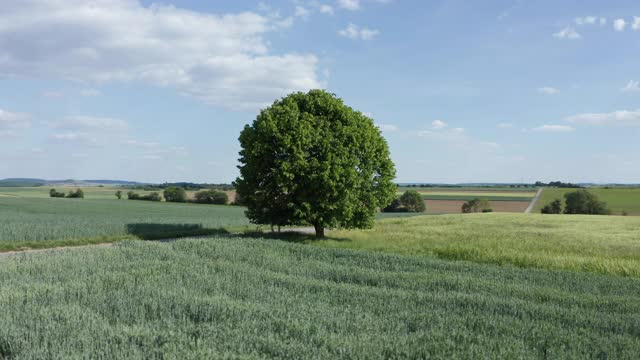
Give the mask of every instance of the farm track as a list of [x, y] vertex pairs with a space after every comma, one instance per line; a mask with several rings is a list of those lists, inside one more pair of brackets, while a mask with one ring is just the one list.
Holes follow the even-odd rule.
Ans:
[[530, 204], [525, 211], [526, 214], [531, 213], [535, 206], [539, 200], [542, 194], [543, 190], [543, 188], [539, 188], [534, 198], [532, 199]]
[[[114, 246], [122, 241], [115, 241], [113, 242], [108, 242], [96, 244], [92, 244], [71, 246], [62, 246], [39, 249], [29, 249], [14, 251], [0, 252], [0, 259], [22, 254], [44, 253], [49, 252], [54, 252], [73, 249], [90, 248], [104, 248]], [[148, 240], [142, 240], [140, 241], [159, 242], [171, 242], [186, 239], [195, 239], [208, 238], [213, 236], [234, 237], [240, 237], [246, 234], [242, 233], [233, 233], [226, 235], [209, 235], [171, 238]], [[282, 229], [282, 232], [291, 233], [314, 234], [315, 230], [311, 227], [303, 227], [299, 228], [294, 228]], [[265, 230], [264, 233], [269, 232]]]

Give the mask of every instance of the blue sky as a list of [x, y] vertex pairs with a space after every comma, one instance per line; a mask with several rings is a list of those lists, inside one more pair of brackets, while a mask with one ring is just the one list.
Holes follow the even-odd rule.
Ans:
[[560, 180], [578, 182], [640, 182], [640, 5], [637, 1], [517, 0], [469, 1], [348, 0], [202, 1], [67, 0], [31, 0], [0, 3], [0, 177], [123, 179], [153, 182], [175, 181], [230, 182], [236, 177], [237, 138], [244, 125], [253, 121], [259, 109], [290, 92], [322, 87], [338, 95], [349, 105], [373, 118], [388, 140], [400, 182], [523, 182]]

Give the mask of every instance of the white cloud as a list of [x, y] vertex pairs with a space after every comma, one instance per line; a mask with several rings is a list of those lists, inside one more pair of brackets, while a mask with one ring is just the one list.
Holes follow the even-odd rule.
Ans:
[[542, 87], [537, 89], [538, 92], [543, 94], [550, 95], [554, 95], [559, 93], [560, 92], [558, 89], [551, 87]]
[[640, 30], [640, 17], [636, 16], [634, 16], [634, 20], [631, 26], [633, 30]]
[[615, 30], [620, 32], [624, 31], [627, 24], [627, 22], [623, 19], [616, 19], [613, 24]]
[[338, 34], [341, 36], [356, 40], [356, 39], [367, 40], [371, 40], [379, 34], [379, 30], [373, 30], [365, 27], [361, 28], [354, 24], [350, 24], [344, 29], [339, 31]]
[[337, 3], [339, 7], [352, 11], [360, 9], [360, 0], [338, 0]]
[[31, 119], [28, 114], [12, 112], [0, 109], [0, 133], [5, 136], [12, 136], [16, 135], [15, 130], [29, 128], [31, 125]]
[[585, 17], [579, 17], [575, 19], [575, 23], [578, 25], [592, 25], [597, 23], [598, 18], [594, 16], [587, 16]]
[[540, 132], [562, 133], [572, 132], [575, 131], [575, 128], [565, 125], [542, 125], [542, 126], [532, 129], [533, 131]]
[[334, 13], [334, 10], [332, 6], [325, 4], [321, 4], [319, 7], [320, 14], [321, 13], [331, 15], [335, 14]]
[[587, 113], [570, 116], [567, 120], [572, 123], [576, 124], [587, 125], [610, 126], [640, 126], [640, 109], [633, 111], [628, 111], [624, 110], [607, 113]]
[[442, 129], [448, 126], [449, 125], [445, 122], [440, 120], [434, 120], [431, 124], [433, 129], [439, 130], [437, 129]]
[[99, 96], [102, 94], [100, 90], [89, 88], [85, 89], [80, 90], [80, 95], [86, 97], [92, 97]]
[[553, 34], [553, 38], [554, 37], [561, 39], [569, 39], [573, 40], [580, 39], [581, 35], [573, 28], [569, 26], [565, 28], [556, 33]]
[[626, 86], [621, 89], [621, 91], [626, 92], [640, 92], [640, 81], [636, 81], [632, 80], [628, 82]]
[[283, 20], [248, 12], [233, 14], [214, 15], [158, 4], [145, 7], [137, 0], [97, 0], [88, 2], [83, 0], [32, 0], [3, 3], [0, 15], [0, 75], [34, 78], [59, 78], [91, 83], [122, 81], [143, 81], [154, 85], [174, 87], [180, 93], [196, 97], [214, 105], [235, 109], [255, 109], [269, 104], [275, 99], [293, 91], [324, 87], [317, 77], [317, 59], [315, 55], [288, 53], [278, 55], [270, 53], [265, 35], [280, 28]]
[[382, 131], [385, 132], [397, 132], [399, 129], [396, 125], [390, 124], [379, 123], [375, 125]]
[[299, 5], [296, 5], [295, 9], [294, 16], [303, 18], [304, 19], [308, 18], [310, 14], [310, 11], [304, 7]]

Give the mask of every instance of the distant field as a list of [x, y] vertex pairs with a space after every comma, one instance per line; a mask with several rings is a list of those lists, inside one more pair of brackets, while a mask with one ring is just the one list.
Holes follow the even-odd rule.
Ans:
[[451, 260], [463, 260], [483, 263], [506, 264], [525, 267], [592, 272], [640, 277], [640, 217], [585, 216], [524, 214], [474, 214], [463, 215], [424, 216], [384, 220], [376, 223], [375, 228], [370, 230], [339, 231], [330, 233], [332, 240], [313, 243], [318, 246], [371, 250], [411, 255], [425, 255]]
[[[614, 188], [610, 189], [598, 188], [589, 188], [588, 191], [597, 195], [601, 201], [606, 201], [613, 213], [618, 215], [625, 211], [630, 215], [635, 215], [640, 216], [640, 188]], [[534, 212], [539, 212], [542, 207], [555, 199], [564, 199], [563, 197], [565, 193], [578, 190], [576, 189], [552, 188], [545, 188], [541, 198], [536, 205]]]
[[[429, 214], [460, 214], [462, 205], [469, 200], [426, 200], [427, 212]], [[495, 212], [518, 213], [523, 213], [529, 205], [531, 201], [490, 201], [490, 207]]]
[[[131, 189], [120, 187], [101, 187], [95, 186], [83, 187], [66, 186], [62, 187], [54, 187], [55, 189], [66, 193], [77, 188], [82, 189], [87, 199], [116, 199], [115, 194], [118, 190], [123, 191], [123, 197], [126, 198], [126, 193]], [[52, 187], [0, 187], [0, 197], [11, 197], [13, 196], [47, 198], [49, 197], [49, 191]], [[162, 194], [163, 190], [150, 191], [138, 190], [131, 190], [141, 195], [146, 195], [152, 192], [157, 192]], [[235, 191], [226, 191], [231, 203], [235, 200]], [[187, 197], [192, 198], [197, 191], [187, 191]]]
[[537, 270], [339, 249], [324, 249], [270, 240], [210, 238], [169, 243], [129, 242], [110, 248], [87, 248], [0, 258], [0, 357], [8, 359], [90, 358], [241, 359], [285, 358], [292, 359], [428, 359], [635, 359], [640, 351], [640, 308], [638, 279], [582, 273]]
[[139, 238], [145, 239], [177, 237], [214, 234], [223, 231], [235, 231], [253, 228], [244, 214], [245, 208], [233, 206], [225, 206], [169, 203], [155, 203], [142, 201], [95, 199], [62, 199], [8, 196], [0, 198], [0, 250], [11, 250], [25, 247], [32, 248], [102, 242]]
[[402, 186], [398, 189], [403, 192], [407, 190], [415, 190], [421, 192], [459, 192], [463, 191], [484, 192], [514, 192], [521, 193], [519, 192], [534, 193], [538, 189], [534, 188], [523, 188], [501, 187], [475, 187], [471, 186], [467, 187], [410, 187]]

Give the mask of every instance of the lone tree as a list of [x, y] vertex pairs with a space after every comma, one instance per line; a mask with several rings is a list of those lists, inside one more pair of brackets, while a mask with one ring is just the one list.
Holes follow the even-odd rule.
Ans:
[[400, 198], [400, 203], [406, 208], [408, 212], [426, 212], [426, 207], [425, 202], [421, 194], [414, 190], [407, 190]]
[[123, 194], [121, 190], [117, 190], [115, 193], [115, 195], [118, 200], [122, 199], [122, 196]]
[[270, 107], [261, 111], [252, 125], [246, 125], [240, 136], [240, 175], [235, 182], [237, 192], [248, 208], [246, 214], [252, 222], [274, 226], [313, 224], [317, 238], [324, 238], [324, 228], [370, 228], [373, 224], [376, 211], [390, 204], [395, 196], [396, 186], [392, 181], [395, 176], [395, 167], [391, 160], [387, 143], [371, 119], [347, 106], [333, 94], [320, 90], [312, 90], [307, 93], [294, 93], [276, 102]]

